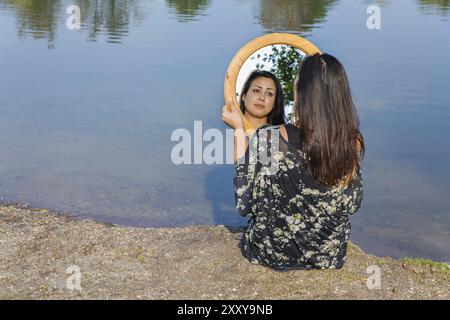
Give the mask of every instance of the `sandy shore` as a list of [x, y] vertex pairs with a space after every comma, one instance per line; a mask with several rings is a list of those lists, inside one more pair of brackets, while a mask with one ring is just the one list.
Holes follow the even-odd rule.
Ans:
[[[222, 226], [213, 227], [203, 226], [164, 229], [150, 228], [132, 228], [98, 223], [93, 221], [72, 219], [68, 216], [42, 209], [23, 207], [18, 204], [0, 205], [0, 299], [206, 299], [414, 299], [450, 299], [450, 270], [447, 264], [428, 263], [420, 260], [397, 260], [386, 257], [382, 258], [366, 254], [354, 245], [350, 243], [346, 266], [340, 270], [291, 271], [286, 273], [279, 273], [258, 265], [251, 264], [242, 256], [237, 246], [242, 230], [230, 230]], [[380, 271], [380, 288], [368, 289], [369, 266], [378, 266]]]

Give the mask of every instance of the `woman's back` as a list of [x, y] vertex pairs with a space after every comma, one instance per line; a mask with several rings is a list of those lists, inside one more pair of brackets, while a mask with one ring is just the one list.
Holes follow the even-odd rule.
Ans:
[[[357, 168], [355, 177], [351, 183], [346, 186], [328, 187], [317, 182], [313, 175], [307, 172], [307, 157], [301, 150], [301, 143], [298, 131], [292, 124], [284, 125], [288, 134], [288, 141], [279, 132], [280, 126], [265, 126], [259, 129], [249, 143], [256, 151], [267, 145], [273, 134], [277, 134], [279, 143], [275, 157], [278, 162], [277, 169], [269, 174], [261, 164], [237, 163], [234, 179], [235, 187], [236, 205], [241, 215], [250, 217], [249, 226], [242, 239], [241, 247], [245, 256], [251, 260], [279, 270], [322, 268], [341, 268], [345, 262], [347, 241], [350, 233], [350, 223], [347, 216], [356, 212], [360, 207], [363, 195], [361, 170]], [[268, 135], [260, 134], [267, 131]]]

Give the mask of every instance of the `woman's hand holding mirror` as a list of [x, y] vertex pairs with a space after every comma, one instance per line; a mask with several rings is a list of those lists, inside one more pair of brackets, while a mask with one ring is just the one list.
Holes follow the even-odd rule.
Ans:
[[244, 123], [242, 113], [239, 111], [238, 106], [234, 103], [232, 99], [229, 99], [228, 104], [224, 106], [223, 105], [222, 114], [222, 120], [229, 126], [233, 129], [237, 130], [238, 129], [244, 129]]

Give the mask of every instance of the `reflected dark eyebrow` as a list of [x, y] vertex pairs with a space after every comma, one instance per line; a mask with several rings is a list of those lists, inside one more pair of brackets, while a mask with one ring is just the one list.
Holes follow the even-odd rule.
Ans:
[[[263, 87], [256, 85], [253, 86], [255, 87], [259, 87], [257, 88], [263, 89]], [[271, 88], [267, 88], [267, 90], [271, 90], [275, 91], [275, 89]]]

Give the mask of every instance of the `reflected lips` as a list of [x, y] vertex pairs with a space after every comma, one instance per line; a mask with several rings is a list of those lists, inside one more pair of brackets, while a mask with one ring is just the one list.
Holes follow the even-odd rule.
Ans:
[[266, 108], [262, 105], [258, 104], [254, 105], [259, 109], [261, 109]]

